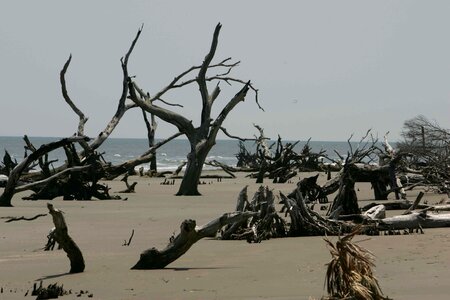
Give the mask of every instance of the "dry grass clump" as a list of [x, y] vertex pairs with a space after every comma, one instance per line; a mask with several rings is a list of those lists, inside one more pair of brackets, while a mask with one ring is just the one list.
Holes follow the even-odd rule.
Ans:
[[332, 259], [327, 265], [326, 282], [326, 286], [329, 296], [323, 299], [347, 299], [370, 300], [389, 299], [383, 295], [378, 282], [373, 273], [372, 267], [375, 267], [374, 260], [374, 256], [370, 251], [359, 246], [352, 242], [352, 238], [361, 231], [359, 226], [351, 233], [338, 240], [335, 245], [330, 240], [324, 239], [328, 245]]

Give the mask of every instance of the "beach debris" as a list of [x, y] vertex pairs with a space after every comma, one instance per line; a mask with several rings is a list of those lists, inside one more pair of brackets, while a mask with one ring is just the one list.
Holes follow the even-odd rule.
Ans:
[[225, 240], [232, 239], [242, 240], [243, 239], [250, 243], [258, 243], [264, 240], [286, 236], [286, 223], [278, 214], [275, 207], [275, 198], [272, 191], [268, 187], [260, 186], [254, 195], [251, 202], [248, 201], [247, 190], [247, 186], [242, 189], [239, 195], [236, 206], [236, 211], [241, 212], [250, 212], [256, 214], [246, 220], [243, 220], [229, 224], [221, 230], [221, 238]]
[[310, 171], [323, 171], [321, 160], [326, 151], [322, 150], [318, 153], [313, 152], [309, 144], [310, 138], [298, 153], [294, 149], [299, 141], [292, 143], [290, 142], [284, 143], [279, 135], [274, 153], [271, 149], [275, 144], [269, 146], [267, 143], [268, 138], [265, 137], [263, 129], [259, 126], [254, 124], [260, 133], [256, 141], [256, 151], [254, 155], [247, 151], [242, 143], [240, 146], [240, 151], [236, 156], [238, 159], [238, 165], [247, 166], [257, 170], [257, 172], [250, 174], [250, 177], [256, 178], [256, 183], [263, 183], [264, 178], [272, 179], [273, 183], [287, 183], [292, 182], [291, 179], [297, 176], [297, 172]]
[[[54, 226], [49, 232], [49, 233], [47, 236], [47, 242], [45, 246], [44, 247], [44, 251], [53, 251], [55, 246], [57, 243], [55, 236], [56, 230], [56, 229]], [[61, 245], [59, 243], [57, 249], [59, 250], [61, 249]]]
[[356, 244], [352, 239], [361, 232], [361, 227], [356, 227], [352, 232], [343, 237], [338, 239], [335, 244], [328, 238], [324, 239], [332, 256], [331, 260], [327, 265], [327, 271], [325, 279], [325, 283], [329, 296], [322, 299], [349, 299], [380, 300], [389, 298], [383, 295], [378, 280], [374, 275], [373, 268], [375, 267], [374, 260], [374, 255], [368, 250]]
[[30, 218], [24, 216], [18, 217], [6, 216], [8, 217], [1, 217], [0, 219], [6, 219], [5, 223], [10, 223], [10, 222], [23, 220], [27, 221], [31, 221], [36, 219], [40, 217], [47, 216], [47, 214], [38, 214], [32, 217], [28, 217]]
[[81, 251], [77, 245], [69, 235], [68, 232], [68, 228], [64, 217], [61, 211], [54, 208], [52, 204], [48, 203], [47, 202], [47, 206], [52, 217], [55, 227], [53, 236], [55, 241], [59, 244], [66, 253], [70, 261], [70, 273], [78, 273], [83, 272], [85, 268], [85, 264], [83, 256]]
[[195, 220], [188, 219], [183, 221], [180, 226], [180, 233], [175, 237], [170, 239], [169, 243], [163, 250], [159, 250], [153, 247], [142, 252], [139, 260], [131, 269], [161, 269], [177, 259], [187, 252], [194, 243], [203, 238], [208, 237], [215, 237], [219, 230], [226, 225], [242, 221], [256, 215], [256, 213], [248, 212], [234, 212], [232, 213], [226, 213], [219, 217], [202, 226], [197, 226]]
[[124, 244], [123, 242], [122, 246], [130, 246], [132, 239], [134, 235], [134, 231], [135, 232], [133, 228], [130, 236], [127, 242], [127, 240], [124, 240]]
[[55, 142], [50, 143], [42, 145], [40, 148], [33, 152], [24, 159], [21, 163], [16, 166], [11, 171], [9, 175], [8, 181], [0, 197], [0, 206], [12, 206], [11, 201], [14, 194], [18, 191], [17, 186], [22, 174], [33, 162], [49, 152], [74, 142], [86, 140], [86, 137], [72, 137], [68, 138], [64, 138]]
[[[31, 293], [32, 296], [37, 296], [36, 300], [53, 299], [59, 298], [59, 296], [62, 296], [71, 294], [71, 291], [69, 291], [65, 290], [63, 284], [59, 285], [58, 283], [49, 284], [47, 287], [43, 287], [43, 281], [40, 281], [39, 288], [35, 282], [33, 285], [33, 289]], [[28, 290], [27, 292], [26, 296], [28, 294]]]
[[8, 177], [10, 173], [18, 164], [17, 160], [12, 158], [11, 156], [7, 150], [5, 150], [5, 154], [4, 154], [2, 162], [0, 162], [0, 187], [4, 187], [5, 186], [8, 179]]
[[126, 189], [121, 191], [115, 192], [118, 193], [135, 193], [135, 188], [137, 184], [137, 182], [134, 182], [130, 185], [128, 182], [128, 174], [125, 174], [123, 178], [120, 180], [123, 181], [126, 185]]
[[403, 141], [397, 142], [398, 151], [408, 154], [403, 167], [404, 173], [403, 180], [412, 187], [425, 187], [431, 189], [435, 192], [450, 195], [450, 130], [443, 127], [435, 121], [430, 120], [421, 114], [404, 122], [402, 133]]
[[175, 179], [171, 180], [169, 180], [166, 178], [164, 178], [164, 181], [159, 184], [162, 185], [175, 185]]

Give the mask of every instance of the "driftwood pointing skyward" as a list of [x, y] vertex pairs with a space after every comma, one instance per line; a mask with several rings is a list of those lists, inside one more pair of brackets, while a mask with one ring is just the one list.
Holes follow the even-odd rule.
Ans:
[[49, 212], [52, 216], [55, 227], [54, 232], [54, 238], [67, 254], [71, 264], [70, 273], [79, 273], [83, 272], [85, 268], [85, 264], [83, 256], [81, 251], [77, 245], [73, 240], [68, 234], [68, 228], [63, 215], [61, 211], [54, 208], [52, 204], [47, 203], [47, 205]]
[[183, 221], [180, 227], [180, 232], [176, 237], [172, 237], [167, 247], [161, 251], [153, 247], [153, 248], [146, 250], [140, 255], [140, 259], [131, 269], [161, 269], [177, 259], [187, 252], [194, 243], [205, 237], [215, 236], [218, 231], [225, 225], [245, 220], [254, 215], [252, 212], [234, 212], [232, 213], [227, 213], [203, 226], [196, 226], [196, 221], [191, 219]]

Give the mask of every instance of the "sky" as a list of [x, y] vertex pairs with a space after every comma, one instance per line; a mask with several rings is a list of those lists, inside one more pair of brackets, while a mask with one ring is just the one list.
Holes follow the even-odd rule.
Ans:
[[[126, 52], [139, 27], [143, 24], [144, 29], [129, 62], [128, 69], [142, 89], [154, 95], [177, 75], [194, 65], [200, 65], [209, 49], [214, 28], [219, 21], [222, 25], [215, 62], [228, 57], [241, 62], [231, 76], [252, 82], [259, 91], [259, 100], [265, 111], [258, 110], [252, 93], [232, 111], [224, 124], [231, 134], [250, 137], [257, 133], [252, 123], [260, 124], [268, 137], [292, 140], [343, 141], [353, 134], [357, 140], [369, 129], [381, 137], [389, 130], [391, 140], [399, 140], [404, 121], [420, 114], [438, 122], [443, 128], [450, 128], [450, 41], [448, 37], [450, 25], [450, 1], [319, 1], [267, 1], [263, 0], [229, 1], [45, 1], [3, 0], [0, 15], [0, 136], [68, 136], [76, 132], [78, 119], [62, 98], [58, 74], [70, 53], [74, 57], [66, 76], [69, 94], [78, 107], [90, 118], [85, 128], [87, 136], [96, 136], [114, 115], [121, 92], [122, 76], [120, 59]], [[198, 124], [201, 110], [201, 100], [197, 85], [168, 95], [166, 100], [184, 105], [184, 109], [176, 109]], [[140, 110], [135, 109], [126, 113], [111, 137], [146, 138], [146, 131]], [[214, 116], [241, 87], [238, 83], [231, 86], [221, 83], [222, 92], [215, 104]], [[160, 121], [156, 134], [159, 139], [175, 133], [177, 128]]]

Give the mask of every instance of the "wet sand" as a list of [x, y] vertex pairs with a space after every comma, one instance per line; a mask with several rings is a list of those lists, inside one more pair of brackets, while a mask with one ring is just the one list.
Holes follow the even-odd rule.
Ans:
[[[31, 290], [34, 282], [43, 280], [44, 285], [57, 282], [73, 292], [86, 291], [93, 294], [93, 299], [305, 299], [314, 298], [318, 299], [325, 294], [324, 283], [326, 268], [330, 255], [321, 237], [308, 237], [273, 239], [257, 244], [250, 244], [244, 241], [224, 241], [204, 239], [195, 244], [186, 254], [163, 270], [129, 270], [137, 261], [142, 250], [153, 247], [163, 248], [184, 219], [195, 219], [198, 224], [203, 224], [227, 212], [233, 211], [239, 191], [248, 183], [250, 198], [258, 187], [252, 179], [244, 178], [245, 174], [238, 174], [238, 179], [224, 179], [220, 182], [214, 179], [205, 179], [206, 184], [199, 187], [203, 197], [175, 197], [179, 182], [174, 185], [159, 185], [164, 179], [131, 177], [129, 182], [138, 181], [135, 194], [122, 194], [129, 200], [93, 201], [64, 201], [58, 198], [52, 201], [55, 207], [64, 211], [70, 234], [82, 250], [86, 264], [86, 271], [80, 274], [68, 274], [69, 260], [62, 250], [45, 252], [41, 250], [46, 242], [46, 236], [53, 225], [50, 215], [31, 221], [22, 221], [7, 223], [0, 219], [0, 285], [3, 289], [0, 299], [35, 299], [31, 296], [23, 297], [27, 290]], [[385, 294], [395, 299], [450, 299], [450, 228], [425, 229], [425, 234], [368, 237], [360, 235], [354, 239], [376, 255], [376, 275]], [[12, 208], [0, 208], [0, 217], [11, 216], [24, 216], [28, 217], [47, 212], [46, 201], [22, 201], [20, 197], [30, 193], [26, 192], [15, 196]], [[357, 193], [362, 205], [374, 197], [369, 184], [357, 183]], [[295, 183], [274, 185], [266, 183], [277, 191], [289, 192], [294, 189]], [[444, 196], [427, 193], [424, 198], [431, 204], [441, 200]], [[123, 181], [108, 182], [112, 192], [124, 189]], [[130, 246], [122, 246], [134, 229], [135, 233]], [[84, 299], [89, 297], [85, 294], [78, 298], [73, 293], [61, 299]], [[419, 191], [408, 192], [408, 198], [414, 200]], [[325, 175], [321, 173], [320, 180], [325, 181]]]

